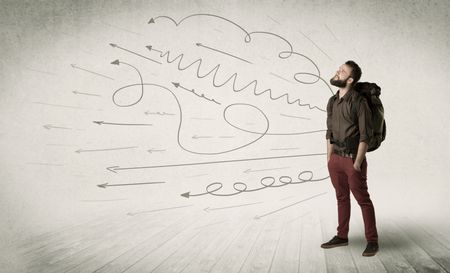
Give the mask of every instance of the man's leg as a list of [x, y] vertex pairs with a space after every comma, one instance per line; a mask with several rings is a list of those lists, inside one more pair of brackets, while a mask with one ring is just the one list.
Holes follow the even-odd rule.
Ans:
[[351, 210], [350, 199], [350, 192], [347, 177], [343, 163], [346, 158], [333, 154], [328, 164], [329, 174], [330, 172], [330, 178], [335, 189], [338, 209], [338, 220], [337, 235], [339, 238], [346, 239], [348, 238], [350, 215]]
[[361, 172], [354, 170], [353, 165], [353, 161], [350, 159], [348, 159], [347, 168], [346, 172], [348, 176], [348, 180], [351, 191], [358, 203], [361, 208], [362, 212], [365, 229], [365, 237], [368, 242], [378, 242], [378, 236], [376, 227], [376, 223], [374, 207], [369, 195], [368, 191], [367, 182], [367, 162], [365, 159], [361, 165]]

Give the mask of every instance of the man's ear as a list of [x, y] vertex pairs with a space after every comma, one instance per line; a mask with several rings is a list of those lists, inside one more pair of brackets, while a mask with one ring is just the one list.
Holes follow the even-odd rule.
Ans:
[[352, 84], [353, 82], [353, 78], [349, 77], [347, 80], [348, 85], [349, 84]]

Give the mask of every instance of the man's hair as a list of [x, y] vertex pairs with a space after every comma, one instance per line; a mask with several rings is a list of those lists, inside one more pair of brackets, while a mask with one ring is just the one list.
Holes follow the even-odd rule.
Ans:
[[358, 64], [351, 60], [350, 60], [345, 63], [345, 64], [349, 66], [352, 70], [350, 74], [350, 77], [353, 78], [352, 86], [353, 86], [360, 80], [362, 72], [361, 69]]

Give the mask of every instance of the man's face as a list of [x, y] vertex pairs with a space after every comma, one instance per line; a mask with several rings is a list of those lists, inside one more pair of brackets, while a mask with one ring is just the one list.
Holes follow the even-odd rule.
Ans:
[[336, 72], [335, 76], [333, 76], [330, 80], [330, 84], [337, 87], [341, 88], [345, 88], [347, 85], [348, 84], [347, 81], [351, 76], [351, 68], [348, 66], [344, 64], [339, 67], [339, 68]]

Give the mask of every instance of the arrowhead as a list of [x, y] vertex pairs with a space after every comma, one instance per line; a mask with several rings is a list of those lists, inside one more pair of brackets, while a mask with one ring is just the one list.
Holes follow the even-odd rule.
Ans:
[[110, 46], [115, 47], [117, 47], [117, 45], [112, 43], [110, 43]]
[[143, 113], [146, 115], [149, 115], [150, 113], [151, 112], [147, 111]]
[[188, 198], [190, 197], [189, 193], [190, 195], [190, 192], [186, 192], [186, 193], [181, 194], [181, 196]]
[[129, 216], [134, 216], [135, 214], [130, 212], [126, 214]]
[[92, 121], [95, 123], [99, 125], [101, 125], [105, 122], [103, 121]]
[[260, 218], [257, 214], [254, 218], [255, 220], [259, 220]]
[[81, 153], [82, 151], [82, 149], [80, 149], [74, 152], [78, 153]]
[[51, 125], [50, 125], [46, 124], [48, 125], [43, 125], [44, 128], [49, 130], [50, 128], [51, 130]]
[[152, 50], [152, 46], [150, 45], [145, 47], [147, 48], [147, 49], [151, 51]]
[[250, 173], [251, 169], [248, 169], [243, 172], [245, 173]]
[[151, 18], [148, 23], [148, 24], [155, 23], [154, 19], [152, 18]]
[[75, 64], [71, 64], [71, 67], [74, 68], [77, 66]]
[[209, 213], [209, 207], [208, 207], [203, 210], [208, 213]]
[[101, 184], [97, 185], [98, 187], [105, 188], [107, 187], [108, 183], [103, 183], [105, 184]]
[[75, 94], [76, 94], [80, 93], [79, 92], [75, 90], [73, 91], [71, 92]]
[[198, 139], [198, 136], [195, 135], [191, 137], [194, 139]]
[[115, 170], [115, 168], [120, 167], [118, 166], [110, 166], [112, 167], [107, 167], [106, 169], [112, 172], [117, 173]]
[[174, 82], [172, 82], [172, 83], [177, 89], [180, 85], [181, 84]]
[[118, 59], [112, 62], [111, 63], [111, 64], [118, 65], [120, 64], [120, 61]]
[[197, 46], [202, 46], [202, 44], [200, 43], [196, 43]]

